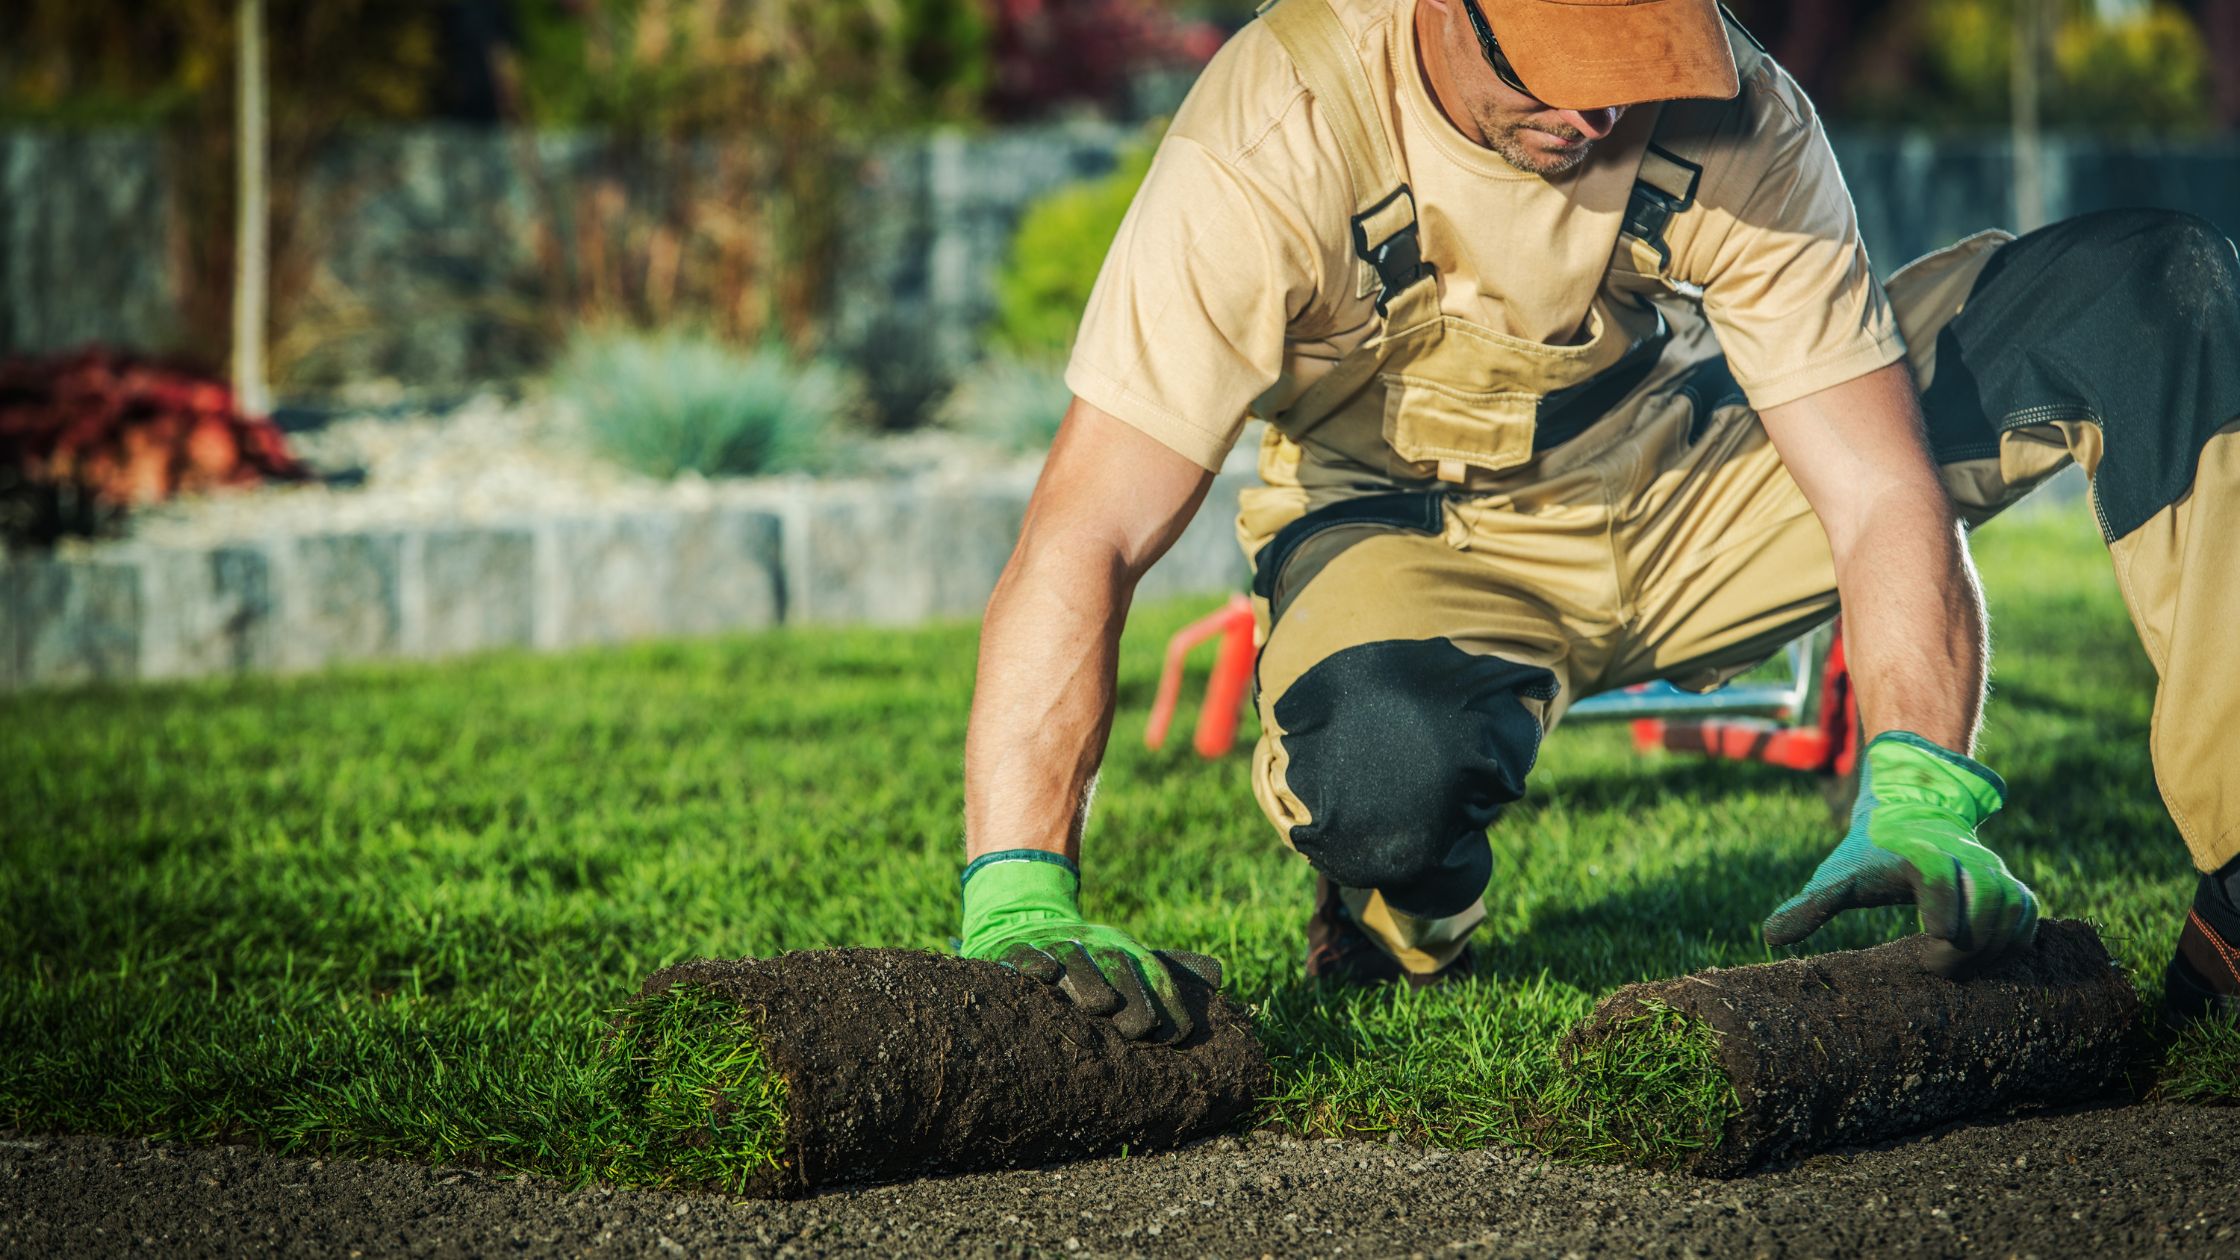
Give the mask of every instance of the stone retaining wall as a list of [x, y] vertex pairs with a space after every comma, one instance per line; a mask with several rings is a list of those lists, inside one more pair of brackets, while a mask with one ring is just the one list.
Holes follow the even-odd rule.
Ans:
[[[980, 614], [1015, 543], [1032, 483], [1017, 480], [984, 489], [884, 484], [809, 485], [714, 507], [563, 517], [499, 526], [452, 525], [287, 537], [190, 550], [121, 544], [66, 558], [21, 554], [0, 558], [0, 690], [244, 673], [299, 672], [354, 661], [437, 658], [495, 649], [549, 650], [809, 623], [901, 626]], [[1250, 476], [1223, 475], [1187, 531], [1138, 588], [1145, 599], [1239, 591], [1248, 577], [1231, 528], [1236, 494]]]
[[[0, 555], [0, 693], [40, 687], [308, 670], [355, 661], [440, 658], [496, 649], [551, 650], [807, 624], [908, 625], [979, 616], [1014, 546], [1032, 482], [1018, 475], [988, 487], [811, 483], [713, 507], [615, 512], [492, 526], [454, 525], [301, 535], [192, 550], [119, 543], [82, 556]], [[1250, 580], [1232, 530], [1236, 496], [1256, 475], [1223, 473], [1181, 538], [1137, 588], [1143, 601], [1203, 594], [1211, 604]], [[2008, 529], [2042, 512], [2085, 511], [2086, 479], [2071, 467], [1991, 526]]]

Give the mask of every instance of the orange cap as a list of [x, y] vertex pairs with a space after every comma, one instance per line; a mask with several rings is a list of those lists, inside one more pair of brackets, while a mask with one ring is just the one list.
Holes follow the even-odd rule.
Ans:
[[1685, 98], [1728, 99], [1739, 93], [1738, 74], [1717, 0], [1480, 0], [1502, 49], [1533, 94], [1548, 105], [1566, 109], [1595, 109], [1616, 105]]

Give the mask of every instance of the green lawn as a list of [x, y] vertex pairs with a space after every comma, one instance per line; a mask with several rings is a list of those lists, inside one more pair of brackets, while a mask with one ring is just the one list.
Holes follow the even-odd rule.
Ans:
[[[598, 1052], [612, 1011], [651, 969], [684, 958], [851, 944], [942, 948], [955, 927], [962, 747], [976, 629], [955, 625], [913, 633], [798, 631], [712, 642], [247, 681], [0, 699], [0, 1122], [27, 1129], [96, 1130], [497, 1165], [645, 1183], [677, 1176], [654, 1104]], [[1622, 726], [1575, 726], [1551, 736], [1529, 799], [1501, 822], [1479, 982], [1430, 996], [1322, 994], [1297, 980], [1310, 870], [1280, 847], [1251, 802], [1244, 761], [1145, 752], [1139, 738], [1165, 636], [1212, 601], [1142, 610], [1124, 656], [1119, 720], [1088, 844], [1087, 907], [1158, 944], [1220, 955], [1279, 1061], [1269, 1119], [1316, 1133], [1388, 1129], [1453, 1144], [1528, 1140], [1593, 1155], [1630, 1145], [1588, 1123], [1547, 1127], [1572, 1101], [1551, 1066], [1553, 1040], [1600, 995], [1626, 981], [1764, 959], [1755, 924], [1807, 874], [1834, 836], [1811, 780], [1764, 767], [1634, 755]], [[2159, 804], [2145, 750], [2152, 681], [2082, 510], [1990, 526], [1978, 541], [1997, 628], [1996, 688], [1982, 754], [2011, 781], [2012, 805], [1987, 835], [2055, 913], [2096, 919], [2152, 1001], [2192, 879], [2182, 846]], [[2173, 1053], [2162, 1089], [2179, 1096], [2240, 1098], [2240, 1038], [2223, 1032]], [[1910, 930], [1904, 911], [1849, 915], [1815, 945], [1864, 945]]]

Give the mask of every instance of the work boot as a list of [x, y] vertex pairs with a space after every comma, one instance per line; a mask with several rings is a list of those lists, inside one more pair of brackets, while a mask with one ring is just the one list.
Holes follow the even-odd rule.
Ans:
[[1473, 968], [1472, 948], [1467, 944], [1455, 959], [1437, 971], [1423, 976], [1410, 973], [1358, 924], [1344, 904], [1338, 886], [1318, 874], [1314, 908], [1307, 929], [1309, 949], [1304, 970], [1307, 977], [1334, 985], [1367, 986], [1404, 982], [1417, 989], [1436, 987], [1469, 977]]
[[2164, 1016], [2172, 1025], [2182, 1025], [2207, 1016], [2240, 1017], [2240, 895], [2240, 860], [2215, 873], [2201, 878], [2165, 978]]

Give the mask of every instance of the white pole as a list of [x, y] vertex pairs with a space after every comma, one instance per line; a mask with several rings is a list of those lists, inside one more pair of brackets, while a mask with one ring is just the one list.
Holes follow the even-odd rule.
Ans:
[[2041, 115], [2044, 30], [2050, 0], [2018, 0], [2014, 33], [2015, 43], [2011, 78], [2013, 171], [2012, 176], [2016, 227], [2025, 234], [2045, 225], [2047, 216], [2043, 172], [2044, 159]]
[[264, 360], [269, 266], [267, 155], [268, 116], [264, 32], [264, 0], [240, 0], [237, 141], [238, 202], [234, 310], [233, 382], [239, 408], [252, 415], [268, 414], [271, 403]]

